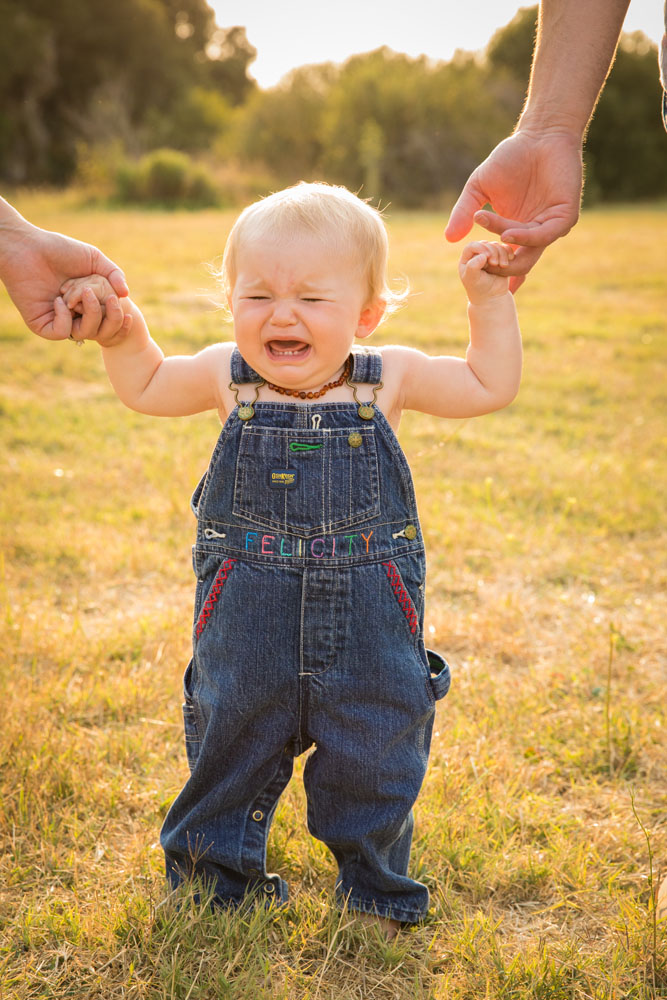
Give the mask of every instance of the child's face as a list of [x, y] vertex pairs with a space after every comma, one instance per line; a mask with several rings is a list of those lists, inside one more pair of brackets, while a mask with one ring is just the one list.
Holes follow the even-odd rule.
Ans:
[[249, 240], [239, 248], [236, 261], [236, 280], [228, 303], [233, 315], [236, 341], [243, 358], [266, 380], [289, 388], [302, 389], [314, 388], [328, 381], [344, 364], [355, 338], [368, 336], [381, 320], [384, 306], [379, 302], [368, 305], [368, 287], [353, 251], [345, 252], [328, 247], [324, 239], [308, 234], [274, 242], [257, 239]]

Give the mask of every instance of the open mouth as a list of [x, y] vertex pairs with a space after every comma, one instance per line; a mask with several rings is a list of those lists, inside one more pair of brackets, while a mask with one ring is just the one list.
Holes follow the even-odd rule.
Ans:
[[310, 345], [298, 340], [271, 340], [266, 345], [267, 352], [272, 359], [277, 360], [299, 360], [305, 358], [310, 350]]

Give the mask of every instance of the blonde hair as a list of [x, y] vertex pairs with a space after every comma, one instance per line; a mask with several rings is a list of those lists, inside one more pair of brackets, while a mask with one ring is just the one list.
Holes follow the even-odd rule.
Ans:
[[387, 280], [388, 240], [385, 225], [380, 212], [344, 187], [320, 183], [301, 182], [296, 185], [274, 193], [250, 205], [240, 214], [229, 235], [224, 252], [220, 274], [226, 296], [231, 295], [236, 279], [236, 264], [239, 247], [247, 239], [287, 239], [305, 232], [325, 239], [332, 250], [356, 254], [368, 282], [368, 304], [381, 300], [386, 304], [385, 313], [395, 311], [408, 295], [407, 285], [402, 291], [392, 291]]

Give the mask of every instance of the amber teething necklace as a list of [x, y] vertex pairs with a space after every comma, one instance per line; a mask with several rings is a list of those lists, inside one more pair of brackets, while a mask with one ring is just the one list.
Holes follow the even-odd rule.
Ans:
[[244, 421], [250, 420], [254, 415], [254, 404], [257, 400], [260, 388], [264, 385], [280, 394], [302, 399], [318, 399], [331, 389], [338, 387], [348, 380], [352, 370], [352, 360], [350, 355], [346, 361], [342, 373], [339, 378], [325, 385], [317, 391], [307, 391], [290, 389], [262, 380], [256, 383], [252, 383], [255, 388], [255, 398], [249, 403], [243, 404], [239, 399], [239, 389], [234, 387], [234, 382], [229, 382], [229, 388], [234, 393], [238, 408], [238, 418]]
[[334, 388], [341, 386], [348, 378], [351, 372], [351, 358], [347, 357], [342, 373], [339, 378], [325, 385], [317, 391], [303, 391], [291, 389], [276, 385], [270, 382], [265, 383], [268, 388], [280, 394], [302, 399], [316, 399], [322, 397], [325, 393]]

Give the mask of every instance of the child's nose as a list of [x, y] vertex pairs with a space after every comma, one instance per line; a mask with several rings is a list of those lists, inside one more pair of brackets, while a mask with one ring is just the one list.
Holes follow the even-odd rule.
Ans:
[[282, 327], [292, 325], [297, 322], [291, 302], [278, 300], [275, 304], [271, 317], [271, 324]]

